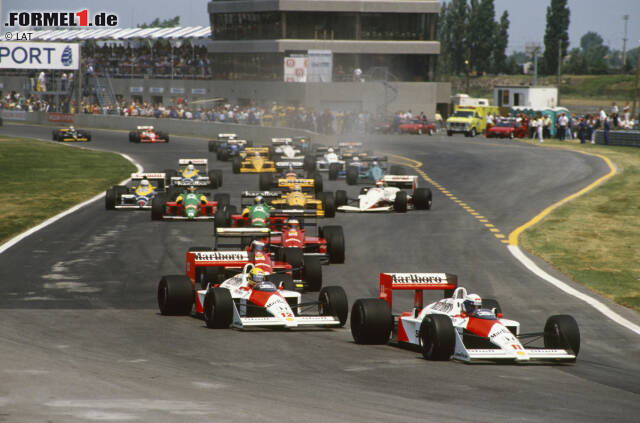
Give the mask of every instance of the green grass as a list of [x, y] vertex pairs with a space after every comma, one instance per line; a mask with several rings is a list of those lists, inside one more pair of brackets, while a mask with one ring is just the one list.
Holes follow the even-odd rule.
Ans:
[[[546, 139], [544, 148], [564, 148], [603, 155], [611, 159], [617, 166], [618, 173], [591, 191], [554, 210], [541, 222], [523, 233], [520, 238], [520, 244], [527, 250], [540, 257], [576, 281], [624, 306], [640, 311], [640, 148], [630, 147], [607, 147], [588, 144], [582, 145], [571, 142], [562, 142]], [[535, 140], [530, 140], [531, 144], [538, 144]]]
[[88, 199], [123, 180], [136, 169], [132, 164], [118, 154], [85, 150], [57, 144], [51, 144], [32, 140], [0, 137], [0, 178], [2, 185], [0, 192], [0, 242], [8, 239], [69, 208], [78, 203]]

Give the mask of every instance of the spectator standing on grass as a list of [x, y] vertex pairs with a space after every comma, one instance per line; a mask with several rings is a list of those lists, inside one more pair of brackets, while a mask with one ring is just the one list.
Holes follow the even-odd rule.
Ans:
[[606, 116], [603, 123], [604, 133], [604, 143], [605, 145], [609, 145], [609, 138], [610, 124], [608, 116], [607, 118]]
[[551, 135], [550, 130], [552, 125], [552, 121], [549, 115], [545, 115], [544, 117], [543, 115], [543, 136], [546, 138], [551, 138]]

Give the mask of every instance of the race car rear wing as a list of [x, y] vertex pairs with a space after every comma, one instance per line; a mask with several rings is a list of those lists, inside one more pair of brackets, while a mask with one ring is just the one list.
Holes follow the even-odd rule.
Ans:
[[279, 161], [275, 163], [275, 167], [278, 169], [288, 169], [289, 167], [298, 168], [302, 168], [304, 167], [304, 163], [300, 161], [293, 161], [297, 159], [293, 159], [292, 161]]
[[141, 180], [145, 177], [150, 180], [165, 180], [167, 174], [163, 173], [132, 173], [130, 177], [130, 179], [135, 180]]
[[230, 144], [243, 145], [247, 145], [248, 141], [244, 139], [228, 139], [227, 138], [226, 143]]
[[254, 198], [258, 196], [261, 196], [266, 199], [269, 198], [278, 198], [281, 196], [281, 192], [277, 191], [243, 191], [241, 194], [241, 198]]
[[238, 243], [230, 243], [222, 244], [219, 242], [219, 238], [249, 238], [253, 239], [258, 238], [268, 238], [274, 233], [267, 227], [262, 228], [254, 227], [231, 228], [223, 227], [215, 229], [215, 240], [214, 245], [215, 249], [222, 248], [238, 248], [242, 246]]
[[288, 137], [284, 137], [282, 138], [271, 138], [271, 141], [273, 145], [283, 145], [290, 144], [293, 142], [292, 138]]
[[152, 126], [137, 126], [137, 130], [152, 130], [155, 128]]
[[415, 190], [418, 185], [418, 175], [386, 175], [381, 179], [389, 186], [395, 187], [403, 189], [410, 189]]
[[178, 165], [188, 165], [190, 162], [195, 165], [207, 165], [208, 163], [208, 159], [205, 159], [202, 158], [198, 159], [179, 159], [178, 163], [180, 164]]
[[445, 296], [450, 296], [457, 287], [457, 275], [446, 273], [380, 273], [379, 278], [379, 298], [388, 302], [390, 309], [392, 309], [392, 298], [394, 290], [414, 290], [414, 307], [418, 309], [423, 309], [423, 290], [441, 290], [445, 291]]
[[218, 133], [217, 136], [218, 139], [229, 139], [236, 138], [237, 136], [237, 134], [233, 133]]

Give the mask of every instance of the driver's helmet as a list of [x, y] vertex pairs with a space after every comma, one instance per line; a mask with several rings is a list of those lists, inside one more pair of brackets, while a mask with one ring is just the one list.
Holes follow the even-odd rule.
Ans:
[[383, 180], [381, 179], [376, 181], [376, 187], [380, 188], [384, 188], [385, 184]]
[[196, 187], [192, 185], [187, 187], [187, 191], [191, 193], [195, 193], [196, 191]]
[[352, 159], [353, 162], [359, 163], [360, 161], [360, 160], [358, 156], [354, 156]]
[[256, 240], [254, 240], [251, 245], [251, 249], [252, 251], [263, 252], [265, 248], [265, 244], [263, 242]]
[[296, 219], [289, 219], [287, 222], [288, 227], [295, 230], [299, 229], [300, 225], [299, 221]]
[[468, 314], [472, 314], [476, 311], [480, 309], [482, 305], [481, 297], [476, 294], [469, 294], [464, 297], [463, 305], [464, 311]]
[[264, 199], [261, 195], [257, 195], [254, 200], [255, 204], [262, 204], [264, 203]]
[[328, 148], [328, 153], [334, 153], [334, 149], [332, 148]]
[[293, 165], [290, 164], [285, 175], [288, 178], [295, 178], [297, 175], [294, 169]]
[[300, 185], [294, 185], [292, 189], [293, 192], [302, 192], [302, 187], [301, 189]]
[[265, 278], [265, 273], [263, 269], [257, 267], [253, 267], [249, 273], [247, 279], [248, 283], [252, 286], [256, 285], [256, 284], [264, 282]]
[[374, 160], [375, 161], [372, 161], [371, 165], [373, 166], [371, 167], [375, 167], [378, 166], [378, 162]]
[[74, 131], [75, 129], [75, 127], [74, 126], [70, 126], [69, 129], [70, 131]]
[[140, 186], [147, 187], [149, 186], [149, 182], [147, 178], [146, 177], [144, 178], [140, 181]]
[[194, 165], [190, 163], [189, 165], [188, 163], [187, 170], [189, 171], [193, 171], [195, 169]]

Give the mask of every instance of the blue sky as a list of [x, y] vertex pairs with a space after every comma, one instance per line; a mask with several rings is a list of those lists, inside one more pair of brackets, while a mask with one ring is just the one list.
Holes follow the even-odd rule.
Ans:
[[[3, 19], [10, 10], [81, 10], [87, 7], [91, 12], [106, 11], [117, 13], [120, 19], [120, 27], [131, 27], [143, 22], [149, 22], [157, 17], [170, 18], [177, 15], [181, 16], [181, 26], [209, 25], [206, 7], [208, 0], [113, 0], [109, 1], [87, 0], [0, 0]], [[568, 0], [571, 12], [570, 39], [571, 47], [577, 47], [581, 36], [588, 31], [595, 31], [602, 36], [606, 44], [612, 48], [621, 50], [624, 31], [622, 16], [629, 13], [627, 49], [640, 46], [640, 0]], [[497, 19], [505, 9], [509, 12], [511, 22], [509, 51], [523, 50], [526, 42], [542, 42], [545, 28], [545, 12], [551, 0], [495, 0]]]

